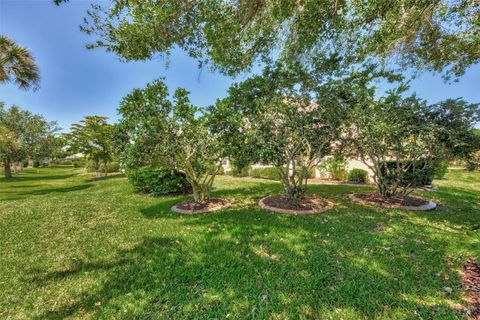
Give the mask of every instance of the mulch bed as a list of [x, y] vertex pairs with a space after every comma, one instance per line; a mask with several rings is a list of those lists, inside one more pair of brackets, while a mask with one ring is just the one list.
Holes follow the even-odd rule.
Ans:
[[[416, 208], [420, 209], [429, 205], [431, 202], [427, 200], [412, 196], [398, 196], [386, 197], [374, 192], [358, 192], [350, 195], [350, 198], [354, 200], [363, 204], [372, 205], [383, 208], [395, 208], [400, 209], [413, 210]], [[432, 208], [425, 208], [424, 210], [434, 209]]]
[[466, 292], [468, 298], [469, 308], [469, 319], [474, 320], [480, 319], [480, 264], [473, 258], [468, 259], [464, 264], [463, 288]]
[[321, 212], [328, 210], [332, 208], [334, 204], [328, 200], [316, 197], [305, 197], [298, 199], [290, 199], [284, 195], [273, 195], [264, 198], [259, 201], [259, 206], [264, 209], [277, 212], [291, 214], [311, 214]]
[[187, 214], [194, 214], [211, 212], [229, 207], [231, 204], [230, 202], [224, 199], [214, 198], [201, 201], [197, 201], [191, 200], [179, 203], [173, 206], [172, 206], [171, 210], [178, 213]]

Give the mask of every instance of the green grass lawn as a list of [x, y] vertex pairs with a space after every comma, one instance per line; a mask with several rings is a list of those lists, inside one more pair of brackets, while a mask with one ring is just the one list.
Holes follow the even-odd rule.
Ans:
[[446, 207], [433, 212], [406, 212], [361, 206], [349, 200], [346, 193], [366, 188], [334, 185], [311, 185], [308, 192], [336, 201], [336, 207], [328, 212], [310, 216], [289, 216], [262, 211], [255, 205], [260, 197], [281, 192], [281, 186], [273, 181], [221, 176], [216, 181], [215, 196], [236, 200], [235, 206], [227, 210], [204, 215], [184, 216], [170, 212], [170, 206], [186, 197], [155, 198], [134, 194], [126, 179], [119, 175], [93, 182], [88, 176], [69, 168], [29, 170], [9, 181], [0, 177], [0, 319], [55, 319], [62, 318], [121, 319], [431, 319], [462, 319], [461, 308], [465, 306], [459, 273], [464, 260], [471, 256], [480, 257], [480, 173], [468, 173], [457, 170], [448, 174], [445, 180], [434, 182], [441, 188], [435, 192], [423, 192], [423, 196], [436, 200]]

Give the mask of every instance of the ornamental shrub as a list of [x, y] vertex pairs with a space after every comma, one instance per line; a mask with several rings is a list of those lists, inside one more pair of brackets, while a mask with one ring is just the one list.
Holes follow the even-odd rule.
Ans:
[[174, 170], [160, 167], [143, 167], [133, 170], [128, 173], [128, 178], [134, 187], [136, 192], [156, 196], [178, 193], [186, 193], [191, 191], [191, 187], [186, 178], [185, 174], [179, 172]]
[[368, 180], [368, 173], [366, 170], [357, 168], [353, 168], [355, 169], [350, 170], [348, 174], [348, 180], [355, 183], [366, 183]]
[[[436, 167], [431, 159], [424, 159], [426, 160], [410, 161], [388, 161], [380, 162], [380, 172], [383, 177], [383, 180], [389, 182], [394, 183], [395, 181], [400, 180], [400, 186], [410, 186], [414, 187], [418, 186], [431, 185], [434, 178]], [[398, 170], [398, 167], [407, 169], [405, 170]], [[402, 176], [399, 177], [401, 171]]]

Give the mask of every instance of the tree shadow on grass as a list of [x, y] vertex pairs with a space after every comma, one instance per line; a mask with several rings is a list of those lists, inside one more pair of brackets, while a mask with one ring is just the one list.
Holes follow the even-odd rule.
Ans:
[[[442, 317], [454, 318], [459, 315], [443, 304], [438, 304], [428, 300], [436, 297], [445, 303], [444, 282], [437, 274], [450, 274], [444, 260], [445, 243], [415, 230], [408, 234], [378, 233], [362, 231], [342, 234], [332, 229], [332, 225], [270, 214], [267, 219], [251, 220], [246, 226], [241, 212], [225, 212], [218, 216], [189, 217], [183, 221], [185, 228], [208, 227], [202, 236], [193, 238], [179, 234], [173, 237], [146, 237], [132, 248], [118, 251], [117, 258], [110, 261], [81, 261], [56, 271], [35, 271], [28, 283], [38, 289], [47, 286], [56, 286], [100, 275], [105, 276], [99, 286], [85, 287], [81, 293], [50, 306], [37, 318], [55, 319], [73, 316], [87, 315], [93, 318], [161, 318], [184, 319], [189, 318], [206, 319], [231, 317], [236, 318], [323, 318], [331, 316], [349, 318], [386, 318], [401, 314], [403, 318], [438, 319]], [[451, 293], [451, 299], [459, 300], [458, 291]], [[389, 243], [397, 243], [397, 247], [383, 249]]]
[[445, 223], [457, 229], [475, 230], [480, 224], [480, 193], [477, 191], [468, 190], [461, 188], [446, 188], [444, 187], [432, 193], [424, 193], [425, 198], [429, 198], [447, 207], [441, 210], [436, 210], [420, 212], [411, 212], [412, 215], [424, 218], [437, 223]]
[[80, 191], [85, 190], [91, 187], [91, 185], [85, 184], [63, 187], [48, 188], [36, 190], [21, 192], [10, 192], [15, 196], [2, 199], [0, 201], [6, 201], [19, 200], [27, 198], [31, 196], [36, 196], [49, 194], [60, 193], [66, 193]]
[[49, 175], [41, 174], [31, 174], [19, 175], [15, 175], [11, 178], [7, 179], [4, 178], [0, 179], [0, 184], [10, 184], [19, 182], [38, 181], [38, 180], [47, 181], [52, 180], [67, 179], [78, 175], [78, 173], [68, 173], [64, 174]]

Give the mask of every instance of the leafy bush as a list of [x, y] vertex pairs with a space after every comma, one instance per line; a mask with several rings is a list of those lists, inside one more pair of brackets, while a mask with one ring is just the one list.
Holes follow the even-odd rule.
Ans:
[[353, 168], [348, 174], [348, 180], [355, 183], [366, 183], [368, 180], [368, 173], [366, 170], [357, 168]]
[[[434, 164], [432, 160], [419, 160], [417, 161], [401, 161], [397, 163], [397, 161], [385, 161], [380, 163], [380, 172], [384, 180], [393, 183], [398, 180], [400, 180], [400, 186], [410, 186], [414, 187], [417, 186], [430, 185], [434, 178], [436, 166]], [[397, 165], [401, 168], [406, 168], [405, 172], [401, 173], [401, 178], [398, 168], [397, 170]]]
[[146, 194], [157, 196], [175, 193], [185, 193], [189, 191], [191, 187], [187, 180], [185, 175], [174, 170], [165, 168], [143, 167], [129, 172], [128, 177], [129, 181], [133, 184], [136, 192]]
[[436, 165], [434, 177], [436, 179], [443, 179], [446, 174], [448, 170], [448, 165], [449, 165], [448, 161], [441, 161]]
[[87, 164], [87, 161], [84, 159], [76, 159], [72, 161], [73, 167], [76, 168], [85, 168]]
[[279, 177], [278, 169], [274, 167], [266, 167], [262, 168], [255, 168], [251, 170], [250, 176], [255, 178], [259, 178], [275, 180], [280, 180], [280, 175]]
[[345, 180], [347, 177], [347, 163], [345, 160], [339, 159], [332, 157], [330, 157], [320, 163], [318, 167], [321, 172], [326, 173], [327, 173], [330, 178], [336, 180]]
[[33, 168], [39, 168], [40, 166], [40, 161], [36, 160], [34, 160], [33, 163]]
[[29, 163], [29, 161], [28, 160], [24, 160], [23, 162], [22, 160], [22, 164], [24, 168], [27, 168]]

